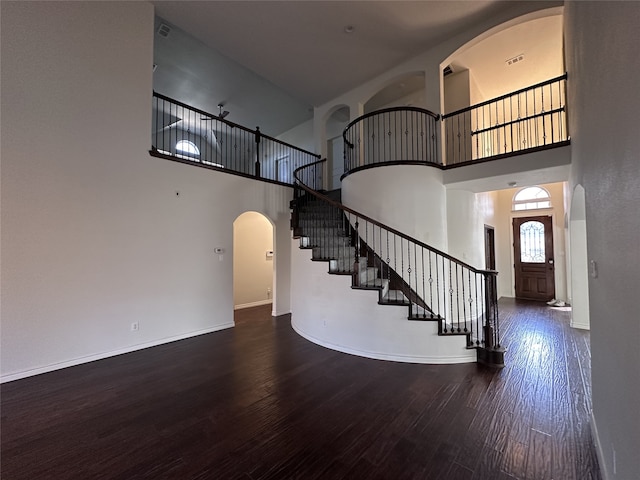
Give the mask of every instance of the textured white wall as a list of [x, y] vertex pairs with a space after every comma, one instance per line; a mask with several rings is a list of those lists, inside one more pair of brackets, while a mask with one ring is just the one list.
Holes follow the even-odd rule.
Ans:
[[589, 304], [591, 328], [593, 407], [594, 428], [605, 478], [621, 480], [637, 478], [640, 470], [640, 416], [637, 409], [640, 404], [640, 316], [638, 312], [640, 249], [640, 218], [637, 212], [640, 201], [640, 136], [638, 132], [640, 63], [637, 59], [637, 51], [640, 40], [640, 2], [565, 2], [565, 48], [568, 77], [568, 100], [572, 142], [572, 172], [571, 187], [582, 185], [585, 191], [587, 242], [589, 259], [597, 263], [597, 276], [589, 278]]
[[245, 212], [236, 219], [233, 224], [233, 234], [234, 304], [236, 308], [254, 306], [271, 302], [273, 287], [273, 280], [274, 258], [266, 255], [266, 251], [273, 251], [273, 227], [267, 218], [256, 212]]
[[442, 171], [436, 168], [428, 168], [417, 165], [396, 165], [363, 170], [347, 176], [343, 181], [342, 199], [344, 204], [368, 216], [441, 250], [446, 251], [447, 245], [447, 231], [446, 192], [442, 182]]
[[[2, 240], [2, 336], [1, 340], [2, 380], [8, 380], [222, 328], [233, 326], [232, 236], [234, 219], [247, 209], [267, 214], [286, 236], [278, 235], [276, 269], [277, 312], [286, 313], [289, 309], [290, 240], [288, 203], [292, 195], [291, 189], [150, 157], [153, 7], [143, 2], [2, 2]], [[216, 246], [227, 249], [221, 262], [213, 251]], [[130, 324], [138, 321], [139, 331], [131, 332]]]
[[447, 204], [448, 253], [468, 264], [479, 269], [485, 269], [484, 238], [484, 223], [490, 223], [493, 211], [492, 194], [476, 194], [462, 190], [447, 190]]

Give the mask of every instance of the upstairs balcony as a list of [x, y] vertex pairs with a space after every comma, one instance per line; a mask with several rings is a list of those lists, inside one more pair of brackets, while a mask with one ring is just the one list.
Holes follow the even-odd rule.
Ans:
[[[445, 183], [462, 183], [488, 176], [488, 167], [479, 164], [492, 161], [490, 174], [509, 174], [534, 168], [555, 168], [564, 176], [570, 162], [569, 150], [555, 150], [553, 155], [538, 153], [534, 160], [525, 155], [566, 146], [570, 143], [566, 111], [566, 86], [567, 74], [442, 116], [424, 109], [413, 107], [394, 107], [368, 113], [351, 122], [344, 130], [344, 176], [356, 170], [380, 165], [403, 164], [427, 164], [445, 170]], [[154, 92], [153, 104], [151, 154], [172, 160], [287, 185], [293, 184], [293, 170], [317, 161], [319, 156], [264, 134], [258, 127], [254, 130], [228, 121], [222, 116], [205, 112]]]
[[[567, 125], [566, 104], [566, 74], [559, 77], [441, 116], [420, 108], [412, 107], [398, 107], [375, 111], [362, 116], [348, 124], [343, 133], [345, 147], [344, 160], [344, 177], [355, 170], [383, 164], [429, 164], [445, 170], [487, 162], [509, 159], [512, 170], [517, 161], [512, 157], [570, 145], [570, 139]], [[536, 160], [537, 166], [546, 168], [559, 164], [567, 164], [570, 160], [568, 154], [557, 158]], [[532, 168], [530, 161], [525, 168]]]

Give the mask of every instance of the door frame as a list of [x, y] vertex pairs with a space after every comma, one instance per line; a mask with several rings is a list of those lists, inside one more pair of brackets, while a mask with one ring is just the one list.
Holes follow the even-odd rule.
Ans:
[[[559, 251], [558, 238], [555, 226], [555, 214], [553, 208], [547, 208], [543, 209], [512, 211], [509, 218], [510, 262], [511, 278], [510, 287], [511, 297], [515, 299], [515, 267], [514, 244], [515, 240], [513, 236], [513, 220], [517, 218], [543, 216], [550, 216], [553, 232], [554, 264], [554, 288], [557, 295], [558, 281], [558, 264], [557, 260]], [[563, 264], [563, 268], [567, 268]]]
[[[496, 270], [496, 238], [495, 227], [485, 224], [484, 225], [484, 247], [485, 265], [485, 269], [492, 270]], [[486, 239], [491, 236], [491, 240], [489, 243]]]

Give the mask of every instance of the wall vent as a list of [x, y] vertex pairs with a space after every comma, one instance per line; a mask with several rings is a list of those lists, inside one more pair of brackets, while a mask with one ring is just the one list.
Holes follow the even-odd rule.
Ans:
[[166, 38], [167, 37], [168, 37], [171, 31], [171, 27], [165, 24], [161, 24], [158, 29], [157, 31], [158, 35], [159, 35]]
[[453, 71], [450, 65], [447, 65], [443, 70], [443, 76], [446, 76], [453, 73]]
[[524, 60], [524, 56], [525, 55], [521, 54], [506, 60], [506, 64], [509, 66], [523, 61]]

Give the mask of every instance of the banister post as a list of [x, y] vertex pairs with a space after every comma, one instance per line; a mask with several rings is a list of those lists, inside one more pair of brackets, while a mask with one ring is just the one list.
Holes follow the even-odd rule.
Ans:
[[497, 300], [496, 283], [496, 276], [488, 272], [484, 272], [485, 280], [485, 323], [483, 327], [485, 349], [492, 349], [494, 346], [494, 327], [492, 321], [494, 317]]
[[255, 174], [256, 178], [261, 176], [260, 165], [260, 145], [261, 135], [260, 128], [256, 127], [255, 135], [256, 151]]

